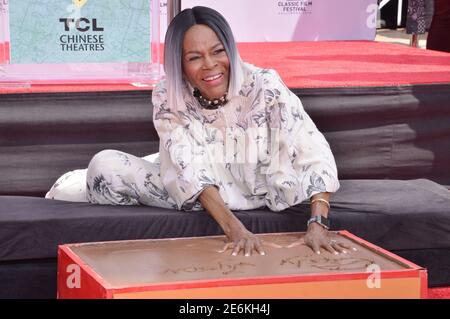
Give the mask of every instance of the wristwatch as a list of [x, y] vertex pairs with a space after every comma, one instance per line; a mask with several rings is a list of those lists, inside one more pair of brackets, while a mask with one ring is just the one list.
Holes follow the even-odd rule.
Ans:
[[321, 215], [317, 215], [309, 219], [307, 223], [307, 227], [309, 227], [310, 224], [314, 222], [317, 223], [326, 229], [330, 229], [330, 223], [329, 219]]

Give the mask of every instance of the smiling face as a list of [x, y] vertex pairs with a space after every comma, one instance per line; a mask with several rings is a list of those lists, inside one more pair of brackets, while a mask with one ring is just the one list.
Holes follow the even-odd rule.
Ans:
[[229, 73], [230, 63], [224, 47], [214, 31], [206, 25], [197, 24], [193, 26], [186, 32], [183, 43], [183, 55], [182, 59], [183, 71], [186, 78], [192, 86], [198, 88], [203, 96], [208, 99], [212, 99], [219, 98], [227, 92], [229, 81]]

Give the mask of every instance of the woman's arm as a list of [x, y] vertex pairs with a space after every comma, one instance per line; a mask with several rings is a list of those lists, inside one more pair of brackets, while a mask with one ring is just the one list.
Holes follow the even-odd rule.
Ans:
[[[298, 204], [307, 198], [311, 199], [311, 217], [322, 216], [328, 218], [330, 194], [339, 190], [339, 183], [336, 164], [330, 147], [325, 137], [318, 129], [304, 108], [300, 100], [284, 83], [276, 71], [272, 70], [265, 70], [263, 77], [263, 87], [266, 100], [266, 107], [269, 111], [269, 124], [271, 129], [275, 129], [279, 134], [277, 138], [278, 146], [277, 160], [273, 160], [274, 168], [266, 176], [269, 191], [265, 201], [271, 210], [279, 211]], [[319, 254], [321, 248], [333, 253], [345, 252], [349, 247], [334, 241], [329, 231], [318, 222], [309, 223], [307, 232], [304, 238], [305, 244]]]
[[[341, 243], [337, 241], [332, 241], [330, 237], [327, 229], [315, 222], [312, 222], [308, 227], [307, 232], [305, 236], [305, 243], [310, 247], [318, 254], [320, 254], [320, 248], [323, 248], [331, 253], [335, 254], [342, 253], [347, 253], [349, 249], [355, 249], [345, 244]], [[326, 204], [330, 202], [330, 193], [326, 192], [322, 192], [314, 195], [311, 198], [311, 217], [322, 216], [328, 219], [329, 206]], [[327, 203], [323, 202], [326, 201]]]
[[265, 253], [262, 248], [262, 244], [259, 238], [245, 228], [245, 227], [235, 215], [227, 208], [216, 187], [212, 186], [208, 186], [201, 193], [198, 198], [202, 205], [221, 227], [231, 243], [233, 250], [232, 255], [237, 255], [242, 248], [246, 256], [250, 256], [253, 250], [255, 250], [263, 256]]
[[[325, 202], [321, 201], [315, 201], [311, 206], [311, 217], [322, 215], [326, 218], [328, 218], [329, 209], [327, 204]], [[312, 203], [315, 199], [322, 199], [329, 203], [330, 201], [330, 193], [326, 192], [322, 192], [314, 195], [310, 198]]]
[[[195, 129], [189, 129], [188, 127], [195, 128], [202, 125], [195, 119], [190, 117], [186, 112], [180, 111], [167, 105], [167, 92], [164, 81], [158, 83], [152, 92], [153, 114], [153, 123], [158, 134], [160, 142], [159, 149], [160, 164], [161, 178], [161, 182], [171, 198], [175, 201], [177, 210], [192, 210], [197, 202], [198, 197], [206, 185], [210, 185], [217, 184], [214, 174], [210, 169], [209, 165], [205, 165], [203, 159], [195, 156], [189, 156], [199, 153], [207, 153], [200, 149], [204, 147], [204, 141], [198, 139], [202, 138], [202, 134], [192, 134]], [[186, 125], [188, 121], [190, 125]]]

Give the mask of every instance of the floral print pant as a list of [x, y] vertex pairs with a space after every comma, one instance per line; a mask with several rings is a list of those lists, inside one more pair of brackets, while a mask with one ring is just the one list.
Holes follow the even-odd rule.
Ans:
[[86, 175], [86, 196], [88, 201], [92, 203], [115, 205], [143, 205], [174, 209], [176, 205], [162, 185], [160, 177], [160, 165], [158, 153], [149, 156], [145, 159], [116, 150], [105, 150], [96, 154], [92, 159], [89, 164]]

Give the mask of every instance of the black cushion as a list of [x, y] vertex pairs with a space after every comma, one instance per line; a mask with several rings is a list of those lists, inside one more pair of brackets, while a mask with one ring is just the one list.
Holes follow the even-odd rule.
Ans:
[[[38, 259], [56, 257], [58, 245], [68, 243], [153, 238], [165, 238], [214, 235], [223, 233], [216, 222], [205, 212], [188, 212], [141, 206], [108, 206], [50, 200], [41, 198], [8, 196], [1, 196], [0, 201], [0, 261], [27, 259]], [[341, 184], [341, 188], [332, 198], [333, 205], [330, 216], [333, 230], [347, 230], [363, 238], [388, 250], [429, 249], [450, 248], [450, 193], [446, 188], [428, 180], [397, 181], [393, 180], [343, 180]], [[264, 209], [236, 212], [236, 214], [251, 231], [258, 233], [293, 231], [306, 231], [306, 222], [309, 217], [309, 204], [303, 203], [297, 206], [289, 208], [282, 212], [273, 212], [268, 209]]]

